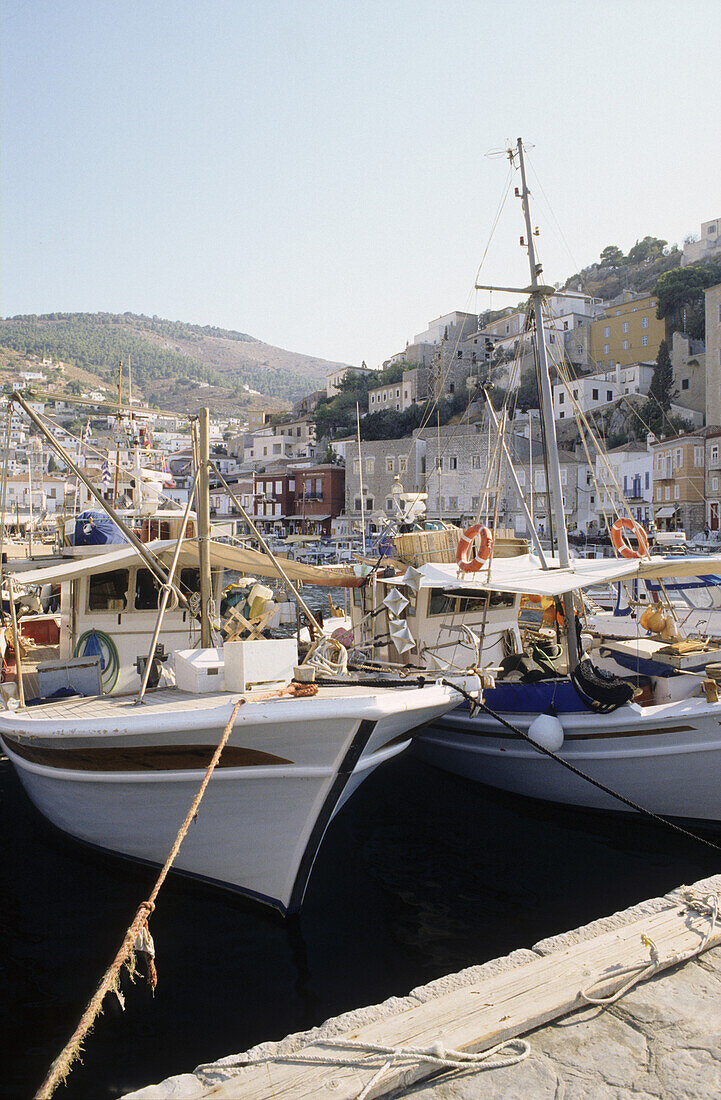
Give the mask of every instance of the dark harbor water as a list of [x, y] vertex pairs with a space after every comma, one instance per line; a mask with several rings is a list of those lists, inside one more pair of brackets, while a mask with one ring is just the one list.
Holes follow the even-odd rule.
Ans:
[[[510, 796], [437, 771], [406, 755], [376, 772], [329, 827], [300, 918], [289, 922], [229, 893], [170, 876], [150, 923], [157, 950], [159, 985], [154, 999], [143, 983], [125, 983], [126, 1011], [111, 997], [87, 1044], [84, 1060], [56, 1095], [67, 1100], [103, 1100], [267, 1040], [322, 1022], [329, 1015], [399, 994], [443, 974], [478, 963], [720, 870], [721, 856], [637, 818], [575, 811]], [[53, 831], [30, 806], [8, 762], [0, 763], [2, 899], [0, 926], [4, 951], [0, 979], [2, 1062], [0, 1097], [16, 1100], [31, 1096], [74, 1027], [154, 877], [153, 871], [85, 848]]]

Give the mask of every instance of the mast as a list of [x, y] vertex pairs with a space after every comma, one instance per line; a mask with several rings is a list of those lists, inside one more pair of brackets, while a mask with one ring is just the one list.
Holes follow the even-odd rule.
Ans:
[[[550, 509], [554, 515], [558, 546], [560, 568], [567, 568], [569, 564], [569, 547], [565, 516], [557, 438], [553, 413], [552, 395], [543, 326], [543, 299], [549, 289], [540, 283], [539, 277], [542, 273], [542, 265], [536, 262], [528, 189], [526, 178], [522, 138], [517, 138], [517, 151], [522, 184], [521, 197], [526, 227], [526, 243], [531, 279], [530, 288], [536, 327], [536, 343], [541, 391], [540, 395], [541, 415], [543, 421], [549, 482]], [[567, 639], [570, 667], [575, 667], [579, 658], [572, 593], [565, 593], [563, 599], [567, 630]]]
[[[113, 505], [117, 506], [119, 491], [120, 450], [119, 448], [121, 417], [120, 410], [116, 418], [116, 464], [114, 482], [113, 501]], [[122, 404], [122, 359], [119, 363], [118, 378], [118, 402], [119, 408]]]
[[360, 424], [359, 403], [356, 401], [357, 437], [359, 471], [361, 524], [362, 530], [362, 552], [364, 557], [366, 553], [366, 539], [365, 518], [363, 482], [362, 458]]
[[198, 477], [197, 512], [199, 547], [200, 581], [201, 612], [200, 616], [201, 632], [201, 648], [208, 648], [212, 647], [212, 636], [210, 616], [210, 605], [212, 594], [209, 541], [210, 533], [209, 463], [210, 459], [209, 436], [209, 409], [203, 406], [198, 413], [199, 440], [198, 449]]

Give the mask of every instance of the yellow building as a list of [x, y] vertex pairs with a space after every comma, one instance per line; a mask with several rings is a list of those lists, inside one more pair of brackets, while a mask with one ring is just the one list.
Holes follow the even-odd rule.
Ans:
[[590, 355], [592, 359], [600, 365], [609, 367], [656, 360], [660, 344], [665, 337], [665, 321], [656, 318], [657, 299], [654, 295], [633, 296], [627, 291], [607, 308], [604, 316], [591, 323]]
[[270, 411], [256, 409], [249, 412], [248, 421], [248, 427], [249, 431], [253, 431], [258, 430], [268, 425], [271, 415]]

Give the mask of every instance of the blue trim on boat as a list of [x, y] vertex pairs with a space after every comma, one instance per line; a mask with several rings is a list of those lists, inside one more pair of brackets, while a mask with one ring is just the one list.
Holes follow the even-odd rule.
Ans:
[[552, 705], [558, 714], [567, 713], [587, 712], [588, 708], [570, 680], [564, 677], [531, 683], [515, 682], [496, 682], [496, 687], [484, 691], [483, 696], [489, 707], [497, 712], [518, 713], [543, 713]]

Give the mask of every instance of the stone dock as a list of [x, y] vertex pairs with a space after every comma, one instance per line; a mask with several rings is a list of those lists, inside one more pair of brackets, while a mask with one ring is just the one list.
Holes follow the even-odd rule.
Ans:
[[[402, 997], [346, 1013], [311, 1030], [234, 1055], [128, 1094], [123, 1100], [299, 1100], [314, 1097], [342, 1100], [401, 1097], [417, 1100], [469, 1100], [479, 1096], [509, 1100], [586, 1100], [609, 1097], [618, 1100], [692, 1100], [721, 1095], [721, 917], [716, 918], [721, 898], [720, 874], [492, 961], [431, 982]], [[472, 1052], [486, 1052], [486, 1059], [453, 1065]]]

